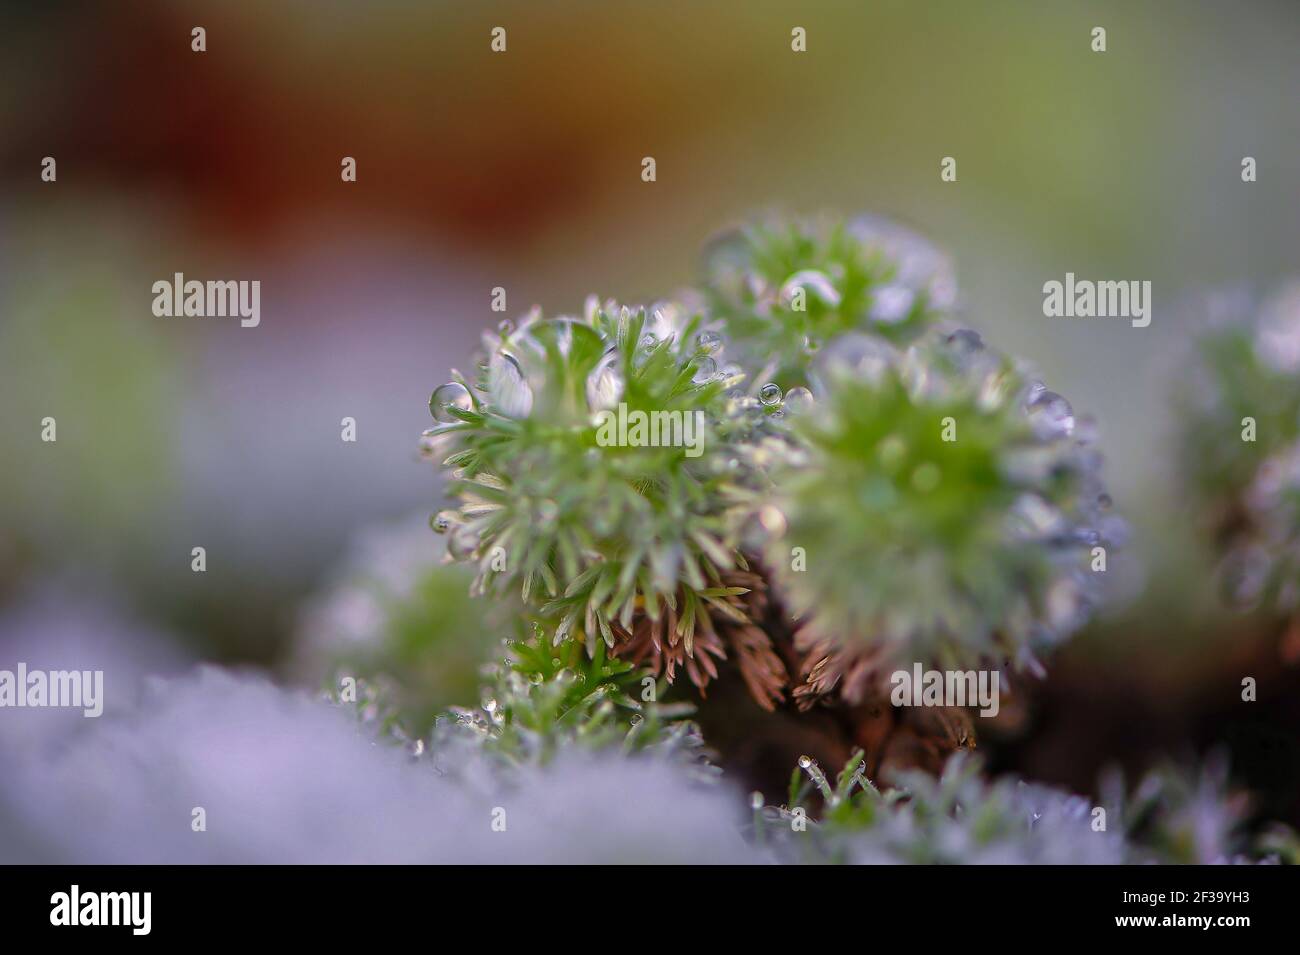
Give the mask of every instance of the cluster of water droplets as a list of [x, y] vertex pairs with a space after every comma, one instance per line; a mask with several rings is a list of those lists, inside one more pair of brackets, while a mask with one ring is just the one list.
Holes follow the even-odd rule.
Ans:
[[[1014, 494], [1011, 508], [988, 515], [1000, 521], [1006, 545], [1019, 550], [1030, 547], [1046, 571], [1046, 581], [1036, 596], [1009, 607], [1007, 619], [997, 622], [1015, 646], [1057, 642], [1083, 624], [1100, 598], [1104, 574], [1093, 573], [1094, 548], [1118, 546], [1126, 539], [1126, 524], [1110, 511], [1110, 500], [1101, 481], [1101, 457], [1092, 446], [1096, 428], [1091, 419], [1078, 419], [1068, 401], [1027, 375], [1025, 369], [996, 350], [986, 347], [978, 332], [946, 323], [937, 324], [904, 349], [868, 332], [851, 332], [832, 339], [812, 363], [810, 376], [815, 392], [833, 397], [840, 387], [878, 384], [894, 375], [913, 400], [920, 403], [972, 403], [980, 412], [995, 413], [1006, 423], [1005, 442], [995, 450], [1001, 475]], [[939, 483], [939, 471], [932, 465], [925, 471], [918, 469], [911, 484], [920, 494]], [[756, 540], [763, 539], [763, 531], [753, 520], [745, 532]], [[1068, 481], [1069, 492], [1054, 491], [1062, 477]], [[879, 447], [882, 455], [894, 447], [888, 440]], [[1021, 662], [1032, 668], [1036, 663], [1027, 654]], [[1028, 425], [1021, 434], [1015, 427], [1017, 419]], [[984, 505], [971, 499], [972, 515]]]
[[[531, 313], [517, 326], [508, 320], [501, 322], [499, 338], [484, 337], [490, 346], [488, 358], [480, 364], [482, 396], [488, 409], [508, 417], [525, 418], [532, 412], [535, 390], [545, 383], [531, 379], [525, 368], [543, 363], [530, 361], [533, 354], [542, 355], [532, 331], [543, 320], [539, 313]], [[745, 371], [736, 362], [722, 362], [724, 338], [716, 329], [706, 328], [695, 336], [693, 354], [679, 343], [688, 314], [683, 306], [672, 302], [659, 302], [646, 310], [632, 362], [638, 362], [662, 347], [677, 347], [683, 359], [691, 361], [692, 381], [699, 386], [718, 381], [728, 388], [739, 386]], [[589, 410], [594, 413], [616, 407], [626, 391], [624, 353], [618, 344], [611, 342], [589, 373], [583, 387]], [[432, 415], [441, 426], [459, 421], [454, 411], [471, 411], [475, 405], [473, 396], [460, 381], [451, 381], [436, 389], [429, 403]], [[591, 328], [602, 307], [627, 320], [631, 313], [627, 307], [610, 302], [602, 306], [593, 296], [588, 299], [585, 319], [562, 317], [550, 320], [561, 355], [568, 355], [575, 323]], [[425, 437], [438, 433], [436, 428]]]

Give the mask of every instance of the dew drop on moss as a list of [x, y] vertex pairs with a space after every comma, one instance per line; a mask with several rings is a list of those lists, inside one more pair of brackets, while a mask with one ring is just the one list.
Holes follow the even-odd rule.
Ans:
[[713, 379], [717, 373], [717, 365], [713, 358], [705, 356], [698, 359], [695, 363], [695, 371], [692, 379], [694, 383], [701, 384]]
[[799, 414], [810, 409], [814, 403], [814, 396], [808, 388], [801, 386], [796, 386], [786, 393], [784, 400], [784, 407], [790, 414]]
[[875, 292], [870, 310], [870, 316], [874, 321], [884, 324], [897, 324], [906, 319], [911, 312], [915, 301], [915, 293], [910, 289], [901, 285], [886, 285]]
[[1052, 438], [1069, 436], [1074, 430], [1075, 420], [1072, 408], [1067, 400], [1054, 392], [1044, 390], [1037, 393], [1030, 401], [1027, 409], [1031, 424], [1041, 437]]
[[458, 420], [448, 409], [453, 408], [468, 412], [472, 407], [471, 397], [466, 387], [458, 382], [448, 382], [438, 387], [432, 394], [429, 404], [431, 415], [438, 421], [448, 423]]
[[621, 357], [616, 349], [610, 349], [599, 361], [588, 377], [586, 384], [586, 396], [590, 410], [594, 412], [613, 408], [622, 396], [624, 384], [619, 367]]
[[488, 381], [493, 403], [502, 414], [517, 418], [525, 417], [530, 413], [533, 402], [532, 389], [525, 378], [516, 358], [503, 352], [494, 356], [489, 367]]
[[699, 349], [709, 354], [716, 354], [722, 349], [722, 340], [721, 335], [713, 331], [704, 331], [699, 334], [697, 338], [697, 345]]

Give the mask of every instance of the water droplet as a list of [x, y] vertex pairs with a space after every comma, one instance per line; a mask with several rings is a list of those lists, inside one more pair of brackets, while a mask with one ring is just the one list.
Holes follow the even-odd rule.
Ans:
[[807, 387], [797, 386], [788, 391], [784, 398], [784, 408], [792, 414], [799, 414], [812, 408], [815, 403], [814, 395]]
[[753, 512], [745, 521], [741, 531], [744, 545], [751, 550], [758, 551], [774, 540], [784, 535], [789, 524], [784, 513], [774, 505], [766, 505]]
[[813, 761], [808, 755], [801, 755], [798, 760], [798, 764], [800, 768], [807, 769], [813, 765]]
[[827, 376], [823, 378], [829, 385], [834, 374], [845, 374], [875, 382], [879, 381], [897, 359], [897, 352], [886, 342], [876, 336], [863, 333], [850, 333], [836, 337], [818, 354], [814, 364], [817, 370]]
[[695, 371], [692, 377], [693, 382], [697, 384], [701, 384], [710, 380], [716, 375], [717, 367], [715, 360], [712, 357], [704, 356], [696, 360], [695, 365]]
[[879, 249], [896, 268], [896, 282], [911, 289], [925, 292], [931, 305], [940, 309], [949, 309], [956, 301], [956, 284], [951, 263], [946, 256], [927, 240], [910, 230], [879, 216], [861, 216], [849, 224], [848, 231], [867, 248]]
[[525, 378], [517, 360], [512, 356], [504, 352], [499, 352], [492, 356], [488, 372], [488, 389], [495, 408], [504, 415], [515, 418], [526, 417], [531, 410], [533, 401], [532, 390]]
[[983, 350], [984, 344], [980, 335], [972, 329], [959, 329], [947, 335], [944, 340], [952, 352], [961, 357], [965, 357]]
[[750, 802], [752, 809], [756, 810], [761, 810], [765, 804], [765, 800], [763, 794], [755, 790], [751, 795]]
[[883, 286], [875, 291], [870, 309], [870, 319], [883, 324], [896, 324], [905, 320], [912, 311], [916, 296], [913, 290], [903, 285], [892, 284]]
[[719, 376], [726, 388], [735, 388], [744, 380], [744, 370], [738, 363], [732, 362], [728, 362], [722, 366], [719, 372]]
[[1040, 437], [1049, 439], [1068, 436], [1074, 431], [1075, 423], [1073, 411], [1068, 401], [1058, 394], [1044, 389], [1033, 394], [1028, 404], [1027, 411], [1032, 426]]
[[514, 331], [514, 323], [511, 319], [507, 318], [501, 320], [498, 324], [498, 330], [503, 336], [507, 336]]
[[619, 367], [620, 363], [620, 356], [616, 348], [611, 348], [599, 361], [588, 377], [586, 384], [586, 394], [590, 410], [594, 412], [610, 409], [617, 404], [623, 393], [624, 383]]
[[703, 331], [697, 337], [697, 345], [699, 349], [709, 354], [716, 354], [721, 351], [723, 343], [722, 337], [719, 333], [712, 331]]
[[448, 423], [459, 420], [446, 409], [453, 408], [463, 411], [468, 411], [472, 409], [473, 403], [470, 395], [466, 387], [458, 382], [448, 382], [438, 387], [431, 396], [429, 403], [430, 412], [435, 419], [441, 422]]
[[991, 410], [1002, 407], [1006, 402], [1014, 390], [1012, 386], [1014, 377], [1010, 369], [998, 367], [989, 371], [982, 380], [979, 386], [977, 400], [980, 407], [985, 410]]
[[841, 296], [829, 277], [823, 272], [816, 270], [803, 270], [791, 275], [782, 286], [779, 293], [782, 302], [788, 305], [792, 302], [796, 289], [802, 288], [811, 293], [828, 306], [836, 307], [840, 304]]
[[457, 512], [452, 510], [442, 510], [433, 517], [430, 523], [431, 528], [438, 534], [444, 534], [456, 524], [459, 522], [459, 516]]
[[1064, 523], [1064, 518], [1060, 511], [1038, 494], [1026, 493], [1017, 498], [1010, 511], [1014, 533], [1022, 539], [1031, 540], [1040, 540], [1051, 537], [1060, 532]]
[[759, 390], [758, 396], [761, 403], [766, 406], [774, 406], [780, 402], [783, 394], [782, 390], [779, 385], [773, 382], [765, 383]]
[[476, 549], [478, 544], [477, 536], [471, 532], [462, 524], [458, 524], [449, 536], [447, 547], [448, 552], [454, 559], [461, 560], [467, 559], [472, 556]]
[[1088, 527], [1076, 527], [1072, 532], [1072, 536], [1075, 541], [1087, 547], [1091, 547], [1099, 545], [1102, 540], [1101, 536], [1095, 529]]
[[1130, 536], [1130, 530], [1128, 524], [1116, 515], [1110, 514], [1101, 517], [1097, 522], [1097, 530], [1102, 539], [1108, 546], [1121, 547], [1127, 546]]
[[646, 317], [642, 327], [641, 346], [648, 348], [652, 348], [661, 342], [666, 340], [673, 334], [673, 326], [672, 319], [675, 315], [675, 311], [669, 306], [660, 306], [652, 309]]

